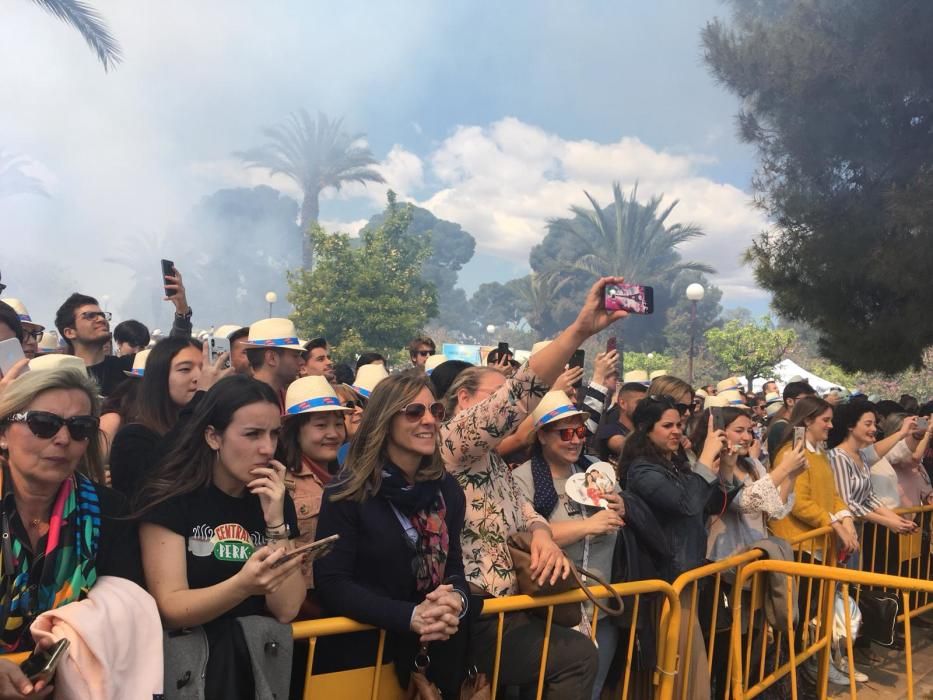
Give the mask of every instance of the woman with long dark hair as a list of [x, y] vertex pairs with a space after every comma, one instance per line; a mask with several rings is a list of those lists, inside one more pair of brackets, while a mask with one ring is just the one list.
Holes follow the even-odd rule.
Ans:
[[367, 439], [354, 441], [339, 477], [326, 487], [319, 518], [317, 536], [341, 535], [331, 554], [314, 562], [315, 587], [326, 614], [343, 615], [387, 630], [391, 634], [388, 652], [404, 687], [420, 647], [430, 644], [431, 665], [426, 674], [447, 699], [457, 697], [464, 672], [465, 634], [450, 643], [468, 609], [469, 593], [463, 573], [460, 539], [465, 510], [465, 495], [455, 479], [445, 471], [438, 444], [438, 428], [444, 417], [444, 407], [435, 399], [429, 378], [416, 368], [385, 378], [372, 392], [359, 431]]
[[[269, 614], [283, 624], [294, 619], [305, 596], [305, 585], [300, 573], [300, 557], [281, 563], [298, 533], [294, 505], [285, 488], [285, 466], [274, 459], [281, 423], [278, 395], [265, 383], [239, 375], [222, 379], [204, 395], [174, 449], [143, 484], [137, 499], [144, 572], [149, 590], [157, 602], [166, 630], [203, 627], [209, 647], [205, 679], [206, 697], [253, 698], [255, 681], [237, 618]], [[167, 682], [175, 683], [171, 668], [166, 667]]]
[[193, 338], [168, 338], [158, 342], [148, 354], [143, 376], [127, 380], [140, 383], [127, 414], [127, 421], [115, 435], [110, 452], [110, 471], [113, 488], [132, 499], [142, 481], [148, 475], [165, 452], [163, 439], [176, 423], [181, 409], [189, 403], [201, 387], [200, 383], [203, 365], [202, 344]]

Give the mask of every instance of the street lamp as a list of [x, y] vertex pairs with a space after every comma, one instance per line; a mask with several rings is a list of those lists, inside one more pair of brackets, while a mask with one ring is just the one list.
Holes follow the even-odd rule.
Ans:
[[265, 300], [269, 305], [269, 319], [272, 315], [272, 305], [277, 302], [277, 294], [273, 291], [268, 291], [265, 295]]
[[688, 300], [692, 302], [691, 309], [691, 317], [690, 344], [688, 366], [689, 383], [692, 388], [694, 381], [694, 365], [695, 345], [696, 325], [697, 303], [704, 298], [705, 292], [704, 287], [698, 283], [692, 283], [686, 289], [686, 296]]

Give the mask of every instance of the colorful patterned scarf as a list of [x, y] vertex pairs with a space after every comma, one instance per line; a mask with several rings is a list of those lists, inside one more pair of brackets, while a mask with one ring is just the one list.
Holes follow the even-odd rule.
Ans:
[[400, 468], [388, 462], [383, 469], [379, 494], [384, 497], [405, 517], [409, 519], [418, 536], [417, 542], [413, 543], [415, 554], [412, 568], [416, 579], [416, 590], [423, 592], [431, 591], [443, 582], [449, 547], [449, 536], [446, 520], [446, 505], [439, 489], [444, 476], [437, 480], [409, 484]]
[[[100, 531], [100, 507], [97, 493], [92, 482], [79, 473], [63, 482], [54, 501], [44, 550], [34, 553], [31, 561], [25, 547], [10, 528], [7, 513], [3, 514], [2, 578], [0, 582], [0, 650], [6, 653], [32, 648], [32, 640], [28, 632], [29, 626], [39, 614], [85, 598], [97, 579], [96, 564]], [[0, 472], [0, 492], [4, 509], [11, 490], [8, 473]], [[39, 567], [38, 577], [33, 573]], [[31, 582], [36, 582], [37, 588], [32, 587]]]

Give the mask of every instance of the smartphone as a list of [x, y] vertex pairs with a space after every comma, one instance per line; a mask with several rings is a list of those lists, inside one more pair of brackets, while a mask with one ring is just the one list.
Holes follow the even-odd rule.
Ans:
[[[175, 276], [173, 260], [161, 259], [161, 265], [163, 285], [165, 285], [165, 276]], [[169, 297], [176, 295], [176, 290], [171, 290], [165, 287], [165, 295]]]
[[613, 285], [605, 285], [604, 292], [604, 308], [609, 311], [622, 310], [635, 314], [652, 314], [654, 310], [653, 305], [653, 287], [640, 285], [629, 284]]
[[0, 342], [0, 376], [7, 374], [14, 364], [25, 357], [20, 341], [15, 337]]
[[617, 345], [618, 345], [616, 336], [611, 336], [607, 341], [606, 348], [606, 352], [608, 353], [612, 352], [617, 351]]
[[929, 423], [927, 418], [919, 418], [916, 424], [916, 431], [924, 431], [928, 429]]
[[330, 553], [340, 537], [339, 533], [330, 536], [296, 548], [284, 555], [274, 566], [279, 566], [290, 560], [309, 553], [311, 562]]
[[208, 337], [209, 351], [209, 361], [211, 365], [215, 364], [220, 355], [225, 352], [228, 353], [228, 358], [224, 368], [230, 368], [230, 360], [229, 355], [231, 348], [230, 342], [227, 337], [215, 336]]
[[794, 432], [793, 441], [792, 445], [793, 449], [797, 449], [798, 445], [805, 445], [806, 437], [806, 430], [804, 426], [799, 426], [794, 428]]
[[498, 355], [500, 362], [504, 356], [512, 355], [508, 342], [501, 342], [501, 340], [498, 344]]
[[63, 638], [49, 648], [42, 651], [36, 650], [24, 661], [20, 664], [20, 668], [24, 675], [33, 683], [40, 681], [49, 682], [54, 676], [58, 665], [65, 656], [70, 645], [69, 640]]
[[[572, 356], [569, 363], [570, 368], [578, 367], [583, 368], [585, 365], [585, 351], [582, 349], [577, 349]], [[573, 385], [575, 389], [582, 386], [582, 377]]]
[[713, 419], [713, 427], [714, 431], [725, 430], [725, 423], [724, 418], [721, 407], [713, 407], [710, 409]]

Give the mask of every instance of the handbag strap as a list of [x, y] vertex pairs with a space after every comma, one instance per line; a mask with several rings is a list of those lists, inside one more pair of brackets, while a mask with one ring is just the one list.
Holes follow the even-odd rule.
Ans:
[[[600, 610], [610, 616], [618, 616], [622, 614], [624, 610], [624, 604], [622, 598], [614, 588], [600, 577], [586, 569], [576, 567], [570, 560], [571, 573], [575, 579], [578, 585], [584, 592], [588, 599]], [[593, 580], [598, 584], [609, 590], [616, 604], [615, 608], [611, 607], [601, 600], [596, 598], [591, 591], [582, 577]]]

